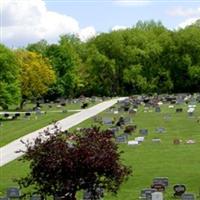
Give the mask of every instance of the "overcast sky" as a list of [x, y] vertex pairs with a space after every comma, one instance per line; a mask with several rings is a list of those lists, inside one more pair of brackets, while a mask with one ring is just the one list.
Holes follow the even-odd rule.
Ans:
[[1, 42], [10, 47], [20, 47], [25, 46], [29, 43], [36, 42], [44, 38], [50, 43], [58, 41], [60, 34], [73, 33], [79, 36], [82, 41], [84, 41], [98, 33], [134, 26], [138, 20], [150, 20], [152, 19], [156, 21], [160, 20], [168, 29], [175, 29], [179, 27], [183, 27], [193, 22], [200, 17], [200, 0], [119, 0], [0, 0], [1, 22], [0, 36]]

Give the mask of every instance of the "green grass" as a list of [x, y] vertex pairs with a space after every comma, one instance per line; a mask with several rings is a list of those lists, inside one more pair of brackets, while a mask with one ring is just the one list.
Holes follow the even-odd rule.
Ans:
[[[179, 183], [185, 184], [187, 188], [187, 192], [193, 192], [197, 195], [199, 195], [200, 185], [200, 158], [199, 154], [200, 150], [200, 124], [196, 122], [200, 112], [198, 107], [193, 118], [189, 118], [187, 115], [186, 110], [186, 105], [184, 105], [184, 113], [175, 113], [175, 109], [169, 109], [165, 104], [161, 108], [161, 113], [150, 112], [144, 113], [142, 106], [136, 115], [131, 115], [133, 121], [138, 127], [137, 131], [132, 135], [130, 140], [139, 135], [138, 130], [141, 128], [148, 128], [149, 132], [149, 135], [145, 137], [145, 141], [137, 147], [133, 147], [122, 144], [119, 145], [120, 149], [124, 151], [122, 155], [122, 161], [133, 168], [133, 176], [130, 177], [128, 181], [124, 183], [120, 189], [118, 194], [116, 197], [106, 193], [105, 200], [125, 200], [138, 199], [140, 190], [144, 188], [150, 187], [153, 178], [161, 176], [168, 177], [170, 184], [164, 194], [166, 200], [175, 199], [172, 197], [173, 193], [173, 185]], [[12, 181], [12, 177], [20, 177], [25, 175], [28, 171], [27, 164], [19, 163], [18, 161], [14, 161], [2, 167], [1, 166], [0, 187], [0, 191], [3, 193], [8, 186], [15, 185]], [[93, 123], [93, 119], [89, 119], [75, 127], [89, 127]], [[156, 133], [154, 129], [158, 127], [164, 127], [167, 131], [162, 134]], [[172, 144], [175, 138], [183, 139], [183, 143], [176, 145]], [[198, 143], [194, 144], [185, 144], [184, 141], [189, 139], [193, 139]], [[152, 143], [151, 139], [156, 137], [161, 139], [161, 143]], [[171, 118], [168, 122], [163, 118], [167, 114], [171, 114]], [[100, 116], [114, 116], [107, 112], [102, 112]], [[117, 119], [122, 114], [115, 115]]]
[[74, 113], [70, 112], [71, 113], [64, 113], [58, 112], [60, 113], [51, 113], [43, 114], [39, 116], [38, 115], [36, 119], [36, 115], [34, 114], [29, 118], [20, 117], [19, 119], [15, 120], [13, 120], [1, 121], [0, 132], [0, 147], [1, 147], [16, 139], [29, 133], [39, 129], [52, 123], [53, 120], [57, 120], [56, 121], [64, 118]]
[[[66, 105], [64, 106], [60, 106], [60, 104], [56, 103], [50, 103], [40, 104], [41, 110], [46, 111], [57, 111], [68, 110], [72, 110], [81, 109], [82, 102], [81, 104], [81, 102], [78, 102], [74, 103], [66, 103]], [[23, 109], [21, 110], [17, 110], [20, 111], [29, 111], [33, 109], [36, 105], [37, 104], [30, 103], [26, 103], [23, 107]], [[16, 111], [17, 105], [13, 105], [9, 107], [9, 111]], [[88, 103], [88, 107], [90, 107], [98, 103], [98, 102], [89, 101]], [[1, 107], [0, 110], [1, 112]]]
[[[0, 128], [0, 147], [1, 147], [16, 139], [29, 133], [36, 130], [48, 125], [54, 120], [59, 120], [64, 118], [74, 113], [75, 112], [64, 112], [62, 111], [73, 110], [77, 110], [81, 108], [81, 103], [72, 103], [70, 104], [66, 104], [66, 106], [62, 107], [57, 107], [58, 104], [52, 104], [52, 108], [49, 108], [47, 104], [41, 104], [42, 110], [46, 112], [46, 114], [43, 114], [39, 116], [37, 115], [36, 117], [35, 113], [29, 118], [28, 119], [24, 117], [23, 118], [24, 114], [21, 114], [21, 118], [20, 116], [17, 120], [0, 120], [1, 125]], [[24, 107], [23, 111], [28, 111], [35, 106], [32, 104], [26, 104]], [[95, 105], [97, 103], [93, 102], [90, 102], [89, 105], [90, 107]], [[2, 117], [1, 115], [0, 118]]]

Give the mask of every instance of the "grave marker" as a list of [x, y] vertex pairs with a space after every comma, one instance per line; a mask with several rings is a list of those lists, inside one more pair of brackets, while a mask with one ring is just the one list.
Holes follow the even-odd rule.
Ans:
[[183, 184], [176, 184], [176, 186], [175, 184], [173, 188], [175, 193], [174, 194], [175, 197], [180, 197], [184, 194], [186, 190], [186, 186]]
[[20, 198], [21, 194], [20, 190], [18, 189], [20, 188], [15, 187], [11, 187], [7, 189], [7, 197], [10, 198]]
[[161, 127], [157, 127], [159, 128], [156, 128], [156, 132], [159, 133], [164, 133], [165, 132], [165, 128]]
[[116, 138], [116, 142], [119, 143], [125, 143], [126, 141], [126, 137], [124, 136], [117, 136]]
[[141, 135], [148, 135], [148, 129], [140, 129], [139, 132]]
[[32, 195], [30, 198], [30, 200], [42, 200], [41, 196], [39, 195]]
[[180, 113], [183, 112], [183, 108], [177, 108], [176, 111], [176, 113]]
[[113, 123], [112, 119], [108, 118], [103, 118], [103, 120], [102, 120], [104, 125], [112, 125]]
[[153, 184], [163, 184], [166, 188], [169, 184], [169, 182], [168, 177], [155, 177], [153, 180]]
[[156, 191], [160, 192], [164, 192], [165, 191], [165, 187], [164, 184], [160, 183], [153, 183], [151, 186], [151, 188], [156, 189]]
[[144, 188], [146, 189], [142, 189], [140, 195], [140, 197], [141, 199], [150, 200], [152, 199], [152, 193], [156, 192], [156, 189]]
[[152, 200], [163, 200], [163, 193], [161, 192], [156, 192], [152, 193]]
[[190, 193], [186, 193], [182, 195], [181, 198], [183, 200], [195, 200], [195, 198], [194, 194]]
[[134, 140], [130, 141], [128, 141], [128, 145], [130, 145], [134, 146], [139, 144], [139, 142]]
[[155, 112], [159, 112], [157, 113], [161, 112], [161, 111], [160, 107], [156, 107], [155, 110]]
[[154, 138], [153, 137], [152, 142], [156, 143], [160, 143], [161, 141], [161, 139], [159, 138]]
[[144, 141], [144, 137], [137, 137], [136, 136], [135, 141], [138, 141], [140, 143]]

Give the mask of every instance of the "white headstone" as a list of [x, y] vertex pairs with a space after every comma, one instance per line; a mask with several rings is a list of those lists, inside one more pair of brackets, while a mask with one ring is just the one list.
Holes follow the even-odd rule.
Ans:
[[152, 193], [152, 200], [163, 200], [163, 193], [161, 192], [156, 192]]
[[137, 137], [136, 136], [135, 141], [142, 142], [144, 141], [144, 137]]
[[128, 145], [138, 145], [140, 143], [138, 141], [132, 140], [133, 141], [128, 141]]

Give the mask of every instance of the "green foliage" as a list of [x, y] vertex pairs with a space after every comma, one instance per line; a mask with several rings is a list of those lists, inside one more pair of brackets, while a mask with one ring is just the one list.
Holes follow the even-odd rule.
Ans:
[[42, 97], [48, 90], [49, 85], [53, 84], [55, 80], [55, 74], [47, 58], [43, 58], [40, 54], [23, 50], [19, 51], [17, 51], [16, 54], [20, 63], [21, 70], [21, 74], [20, 78], [21, 84], [22, 102], [24, 101], [22, 100], [32, 99], [36, 99]]
[[19, 64], [14, 53], [10, 50], [4, 46], [0, 44], [0, 107], [5, 108], [5, 110], [8, 106], [9, 105], [16, 103], [18, 103], [20, 98], [19, 75], [20, 70], [19, 68]]
[[70, 96], [74, 95], [74, 89], [76, 88], [77, 84], [76, 80], [77, 80], [78, 75], [77, 73], [77, 69], [79, 65], [79, 57], [73, 45], [75, 43], [73, 39], [74, 38], [69, 37], [65, 35], [66, 36], [61, 36], [59, 43], [58, 45], [54, 44], [50, 45], [47, 51], [47, 56], [50, 60], [53, 67], [56, 72], [57, 76], [57, 81], [53, 87], [52, 90], [53, 90], [55, 95], [60, 96]]
[[85, 43], [81, 42], [75, 35], [62, 35], [58, 44], [49, 44], [44, 40], [38, 42], [27, 46], [28, 50], [39, 53], [45, 58], [47, 57], [56, 73], [57, 80], [53, 85], [48, 88], [48, 92], [45, 98], [54, 99], [60, 97], [73, 97], [81, 95], [107, 95], [111, 96], [116, 95], [127, 95], [146, 92], [159, 93], [184, 92], [199, 92], [199, 78], [198, 66], [200, 66], [200, 31], [199, 20], [194, 24], [182, 29], [171, 31], [164, 27], [161, 22], [152, 21], [139, 21], [134, 27], [124, 30], [112, 31], [108, 33], [102, 33]]

